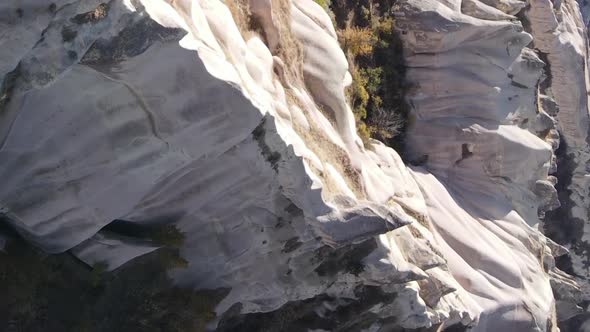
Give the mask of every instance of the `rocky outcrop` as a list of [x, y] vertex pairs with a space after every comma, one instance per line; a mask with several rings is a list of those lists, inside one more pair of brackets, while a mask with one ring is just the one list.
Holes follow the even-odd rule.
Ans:
[[[395, 317], [396, 326], [412, 328], [428, 326], [461, 309], [449, 304], [434, 311], [421, 300], [422, 295], [432, 304], [452, 289], [444, 285], [454, 282], [432, 241], [427, 227], [416, 222], [426, 214], [421, 192], [396, 152], [377, 142], [368, 151], [356, 135], [351, 113], [345, 101], [344, 85], [351, 80], [328, 15], [312, 1], [260, 3], [252, 6], [263, 30], [238, 29], [241, 4], [229, 4], [234, 15], [223, 2], [202, 3], [187, 1], [106, 2], [60, 3], [50, 9], [32, 4], [17, 12], [8, 12], [15, 35], [30, 28], [26, 22], [48, 22], [34, 37], [7, 41], [13, 62], [6, 70], [6, 101], [2, 111], [1, 177], [6, 180], [0, 194], [2, 213], [25, 238], [48, 252], [70, 251], [89, 264], [105, 261], [110, 268], [154, 248], [141, 243], [120, 241], [125, 238], [101, 229], [116, 219], [140, 224], [175, 223], [186, 236], [182, 253], [190, 267], [172, 272], [178, 283], [199, 288], [232, 289], [216, 309], [220, 322], [241, 321], [250, 313], [273, 311], [285, 306], [309, 306], [309, 298], [314, 307], [346, 306], [362, 297], [365, 288], [383, 295], [357, 309], [368, 316], [361, 323], [367, 327]], [[390, 231], [412, 222], [416, 225], [397, 233]]]
[[[555, 7], [550, 1], [510, 2], [467, 2], [405, 1], [400, 7], [398, 25], [406, 45], [410, 80], [420, 86], [410, 99], [415, 108], [415, 120], [409, 134], [412, 159], [427, 159], [423, 168], [433, 175], [425, 176], [420, 168], [417, 178], [428, 205], [437, 240], [443, 249], [443, 256], [458, 258], [449, 260], [451, 272], [464, 288], [476, 298], [483, 311], [477, 330], [531, 330], [531, 320], [541, 331], [551, 327], [546, 318], [551, 316], [553, 296], [547, 280], [551, 279], [557, 305], [558, 319], [569, 319], [576, 302], [580, 301], [577, 286], [555, 267], [551, 256], [547, 265], [543, 247], [547, 240], [535, 231], [546, 212], [562, 206], [557, 212], [547, 212], [546, 227], [562, 228], [567, 216], [587, 220], [587, 189], [588, 109], [585, 29], [575, 1], [565, 1]], [[516, 281], [528, 272], [537, 276]], [[560, 193], [552, 186], [557, 182]], [[553, 246], [556, 257], [559, 249]]]
[[[539, 218], [558, 206], [563, 194], [553, 187], [565, 167], [569, 203], [561, 202], [576, 217], [586, 208], [584, 155], [587, 142], [586, 55], [584, 29], [575, 6], [564, 0], [561, 17], [547, 2], [402, 0], [394, 15], [405, 44], [409, 78], [417, 87], [409, 99], [414, 108], [408, 135], [408, 158], [424, 165], [407, 167], [396, 151], [375, 140], [365, 146], [356, 134], [354, 118], [346, 101], [345, 88], [352, 80], [328, 13], [312, 0], [232, 1], [147, 0], [137, 1], [56, 1], [50, 4], [33, 1], [0, 4], [3, 28], [0, 68], [2, 83], [0, 104], [0, 210], [25, 239], [49, 252], [69, 251], [90, 265], [105, 261], [110, 270], [157, 247], [103, 229], [115, 220], [144, 225], [171, 223], [186, 235], [181, 252], [189, 267], [171, 272], [177, 283], [203, 289], [232, 289], [216, 308], [217, 320], [208, 327], [219, 331], [306, 329], [377, 331], [470, 325], [475, 330], [540, 331], [555, 329], [555, 314], [570, 318], [580, 299], [576, 283], [554, 266], [554, 257], [566, 252], [538, 231]], [[563, 167], [558, 150], [560, 133], [566, 139], [571, 166]], [[551, 34], [546, 27], [552, 15], [561, 18]], [[565, 60], [573, 55], [581, 59], [572, 65]]]

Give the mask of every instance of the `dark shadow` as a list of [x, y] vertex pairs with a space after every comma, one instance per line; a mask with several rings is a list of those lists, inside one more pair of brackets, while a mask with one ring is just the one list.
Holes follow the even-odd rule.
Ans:
[[[378, 286], [358, 286], [354, 291], [356, 298], [336, 298], [323, 294], [305, 300], [289, 302], [275, 311], [263, 313], [238, 314], [242, 307], [238, 304], [231, 308], [221, 318], [217, 332], [253, 332], [258, 331], [275, 332], [296, 332], [308, 330], [319, 329], [337, 332], [361, 331], [368, 328], [374, 323], [381, 319], [369, 310], [374, 306], [381, 303], [385, 305], [393, 302], [398, 295], [394, 293], [384, 293]], [[334, 310], [325, 310], [325, 303], [334, 306]], [[324, 314], [317, 314], [322, 310]]]
[[21, 238], [5, 222], [0, 222], [1, 232], [10, 232], [14, 238], [10, 240], [4, 251], [0, 253], [0, 331], [26, 331], [96, 332], [193, 331], [204, 331], [207, 323], [215, 318], [214, 308], [228, 293], [228, 289], [198, 290], [176, 287], [168, 274], [169, 269], [178, 267], [177, 263], [182, 260], [175, 248], [165, 247], [127, 263], [113, 272], [106, 272], [100, 263], [91, 268], [81, 262], [68, 252], [59, 254], [47, 254], [29, 244]]

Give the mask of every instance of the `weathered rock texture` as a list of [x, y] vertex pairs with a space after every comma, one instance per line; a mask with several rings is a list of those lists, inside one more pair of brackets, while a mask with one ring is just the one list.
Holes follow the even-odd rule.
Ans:
[[[565, 1], [555, 6], [549, 1], [512, 2], [406, 1], [401, 4], [398, 23], [406, 46], [410, 80], [420, 86], [410, 100], [415, 107], [415, 122], [409, 133], [409, 146], [414, 158], [426, 159], [427, 176], [419, 168], [416, 177], [428, 204], [436, 238], [449, 262], [450, 270], [483, 310], [477, 330], [530, 330], [532, 320], [542, 330], [551, 310], [552, 294], [548, 281], [553, 285], [559, 319], [569, 319], [573, 313], [571, 302], [580, 302], [579, 293], [564, 290], [576, 285], [559, 277], [564, 274], [548, 263], [542, 248], [545, 241], [536, 231], [540, 216], [564, 204], [555, 212], [548, 213], [548, 228], [562, 228], [576, 218], [582, 223], [588, 220], [588, 123], [586, 30], [576, 2]], [[558, 194], [553, 186], [557, 180], [563, 191]], [[537, 277], [520, 279], [531, 272]], [[588, 273], [580, 271], [581, 280]]]
[[[407, 51], [408, 78], [418, 86], [409, 99], [414, 108], [408, 139], [409, 158], [426, 162], [408, 169], [394, 150], [374, 140], [366, 147], [358, 137], [343, 88], [352, 80], [329, 15], [312, 0], [192, 1], [187, 0], [37, 1], [4, 1], [0, 6], [0, 76], [2, 83], [0, 105], [0, 210], [27, 240], [49, 252], [70, 251], [89, 264], [106, 261], [111, 269], [156, 247], [100, 230], [115, 219], [143, 224], [173, 222], [187, 235], [182, 251], [190, 267], [172, 272], [176, 282], [198, 288], [231, 288], [217, 308], [218, 318], [209, 328], [223, 331], [294, 330], [382, 331], [465, 325], [479, 331], [543, 331], [556, 329], [556, 320], [572, 317], [581, 298], [575, 281], [555, 267], [554, 257], [566, 252], [539, 232], [539, 217], [560, 205], [558, 197], [568, 199], [562, 216], [551, 216], [551, 225], [569, 217], [588, 223], [588, 125], [586, 31], [576, 3], [564, 0], [557, 8], [548, 1], [469, 1], [401, 0], [394, 14]], [[555, 158], [561, 135], [567, 145]], [[553, 173], [564, 187], [557, 193]]]

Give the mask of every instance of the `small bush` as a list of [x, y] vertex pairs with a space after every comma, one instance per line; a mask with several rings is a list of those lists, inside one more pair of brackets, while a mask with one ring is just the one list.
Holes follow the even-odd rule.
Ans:
[[356, 120], [364, 120], [367, 116], [367, 112], [366, 108], [369, 101], [370, 96], [366, 89], [366, 86], [368, 82], [366, 76], [363, 76], [360, 71], [352, 70], [352, 77], [354, 83], [352, 87], [351, 101]]
[[369, 124], [371, 132], [371, 136], [383, 142], [386, 142], [395, 137], [399, 135], [404, 127], [404, 120], [399, 112], [397, 112], [394, 110], [386, 110], [382, 108], [378, 108], [373, 111], [372, 117], [369, 120]]
[[95, 23], [103, 19], [108, 16], [108, 13], [110, 9], [110, 5], [107, 3], [100, 3], [94, 10], [74, 16], [71, 20], [72, 22], [80, 25], [88, 23]]
[[383, 71], [383, 67], [379, 67], [371, 68], [373, 67], [369, 67], [359, 70], [360, 75], [363, 79], [363, 83], [368, 93], [373, 97], [377, 96], [381, 92]]
[[336, 15], [337, 26], [341, 27], [338, 33], [341, 45], [347, 56], [350, 65], [349, 70], [353, 79], [351, 87], [346, 91], [357, 122], [357, 133], [364, 142], [368, 142], [370, 137], [377, 139], [394, 148], [403, 155], [403, 135], [406, 129], [409, 106], [404, 98], [410, 87], [405, 83], [405, 65], [402, 44], [395, 30], [394, 18], [389, 17], [393, 2], [383, 0], [363, 0], [362, 3], [343, 1], [333, 1], [331, 8]]
[[371, 137], [371, 132], [364, 121], [357, 121], [357, 133], [365, 145], [366, 146], [368, 146], [369, 141]]
[[373, 47], [376, 41], [376, 37], [370, 28], [348, 27], [341, 32], [341, 38], [343, 42], [343, 48], [347, 51], [351, 53], [351, 55], [355, 57], [360, 56], [366, 56], [371, 54], [373, 50]]

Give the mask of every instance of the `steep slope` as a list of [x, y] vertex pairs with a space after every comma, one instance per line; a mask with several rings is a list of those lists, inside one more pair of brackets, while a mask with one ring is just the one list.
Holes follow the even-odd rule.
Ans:
[[[61, 1], [48, 5], [41, 1], [7, 2], [0, 5], [4, 32], [0, 54], [3, 81], [0, 108], [1, 212], [25, 239], [49, 252], [69, 251], [91, 265], [105, 260], [110, 270], [156, 248], [106, 233], [102, 228], [116, 219], [139, 224], [171, 223], [186, 235], [181, 252], [190, 266], [171, 272], [176, 282], [199, 289], [231, 289], [216, 308], [217, 320], [208, 328], [222, 331], [265, 330], [391, 330], [470, 325], [475, 330], [541, 331], [556, 329], [554, 289], [561, 309], [575, 308], [577, 285], [555, 267], [553, 257], [564, 251], [537, 231], [538, 216], [558, 206], [553, 153], [557, 146], [554, 114], [574, 156], [570, 186], [573, 214], [587, 210], [586, 175], [587, 119], [585, 31], [575, 4], [564, 1], [561, 25], [546, 37], [546, 16], [555, 12], [546, 2], [532, 1], [526, 11], [525, 27], [513, 16], [525, 6], [524, 2], [404, 0], [393, 14], [406, 46], [409, 79], [419, 86], [409, 99], [415, 110], [408, 137], [409, 157], [425, 164], [408, 168], [394, 150], [373, 139], [366, 146], [356, 134], [355, 121], [343, 91], [352, 80], [328, 13], [312, 0], [280, 1], [151, 1]], [[551, 83], [541, 80], [546, 53], [550, 63]], [[573, 55], [581, 59], [574, 66], [566, 60]], [[560, 113], [545, 108], [557, 104]]]
[[[244, 41], [228, 8], [222, 3], [176, 2], [172, 5], [161, 1], [130, 4], [114, 1], [102, 5], [99, 1], [63, 4], [50, 10], [37, 4], [22, 8], [23, 18], [11, 11], [14, 33], [28, 29], [27, 21], [41, 22], [34, 15], [50, 16], [48, 25], [39, 31], [38, 39], [14, 40], [10, 51], [22, 50], [6, 85], [10, 99], [2, 111], [2, 212], [26, 239], [52, 253], [70, 250], [91, 265], [105, 260], [111, 269], [149, 249], [105, 240], [104, 226], [117, 219], [139, 223], [175, 223], [186, 235], [183, 255], [190, 265], [173, 273], [179, 283], [200, 288], [228, 288], [232, 290], [216, 309], [225, 327], [233, 321], [249, 319], [247, 313], [273, 311], [285, 304], [317, 299], [312, 306], [322, 308], [325, 302], [359, 311], [347, 324], [368, 325], [394, 316], [396, 326], [415, 327], [432, 325], [431, 317], [462, 311], [462, 307], [448, 305], [433, 315], [418, 294], [436, 302], [448, 288], [440, 289], [438, 279], [453, 279], [442, 270], [431, 276], [423, 272], [445, 264], [428, 240], [429, 231], [419, 224], [395, 234], [388, 232], [426, 214], [419, 189], [395, 152], [377, 143], [372, 151], [367, 151], [355, 134], [353, 118], [344, 100], [347, 65], [325, 12], [312, 2], [294, 3], [286, 10], [283, 4], [260, 3], [259, 13], [273, 18], [263, 37], [272, 46], [273, 32], [280, 43], [273, 54], [254, 32]], [[289, 53], [301, 43], [306, 56], [297, 63], [288, 63]], [[365, 291], [382, 294], [371, 302], [354, 305]], [[416, 280], [431, 280], [422, 289]], [[146, 14], [168, 28], [159, 27]]]
[[[579, 302], [574, 284], [564, 280], [542, 248], [545, 241], [535, 230], [546, 211], [560, 206], [553, 184], [559, 181], [570, 181], [570, 195], [566, 213], [585, 220], [588, 213], [587, 190], [588, 109], [585, 29], [575, 2], [565, 1], [556, 9], [549, 1], [513, 2], [464, 2], [408, 1], [401, 4], [398, 25], [406, 45], [408, 65], [408, 79], [420, 86], [411, 98], [416, 119], [408, 134], [409, 148], [414, 158], [427, 160], [424, 167], [431, 175], [417, 169], [416, 177], [426, 199], [435, 229], [435, 236], [449, 262], [451, 272], [483, 308], [484, 314], [476, 330], [530, 330], [532, 320], [541, 330], [550, 316], [552, 297], [548, 281], [551, 277], [558, 303], [559, 320], [568, 319], [575, 312], [570, 302]], [[562, 135], [562, 144], [567, 144], [572, 173], [556, 177], [550, 175], [568, 167], [565, 161], [556, 163], [552, 153], [560, 144], [558, 130]], [[547, 218], [554, 228], [569, 221], [558, 210]], [[524, 27], [512, 16], [520, 12]]]

